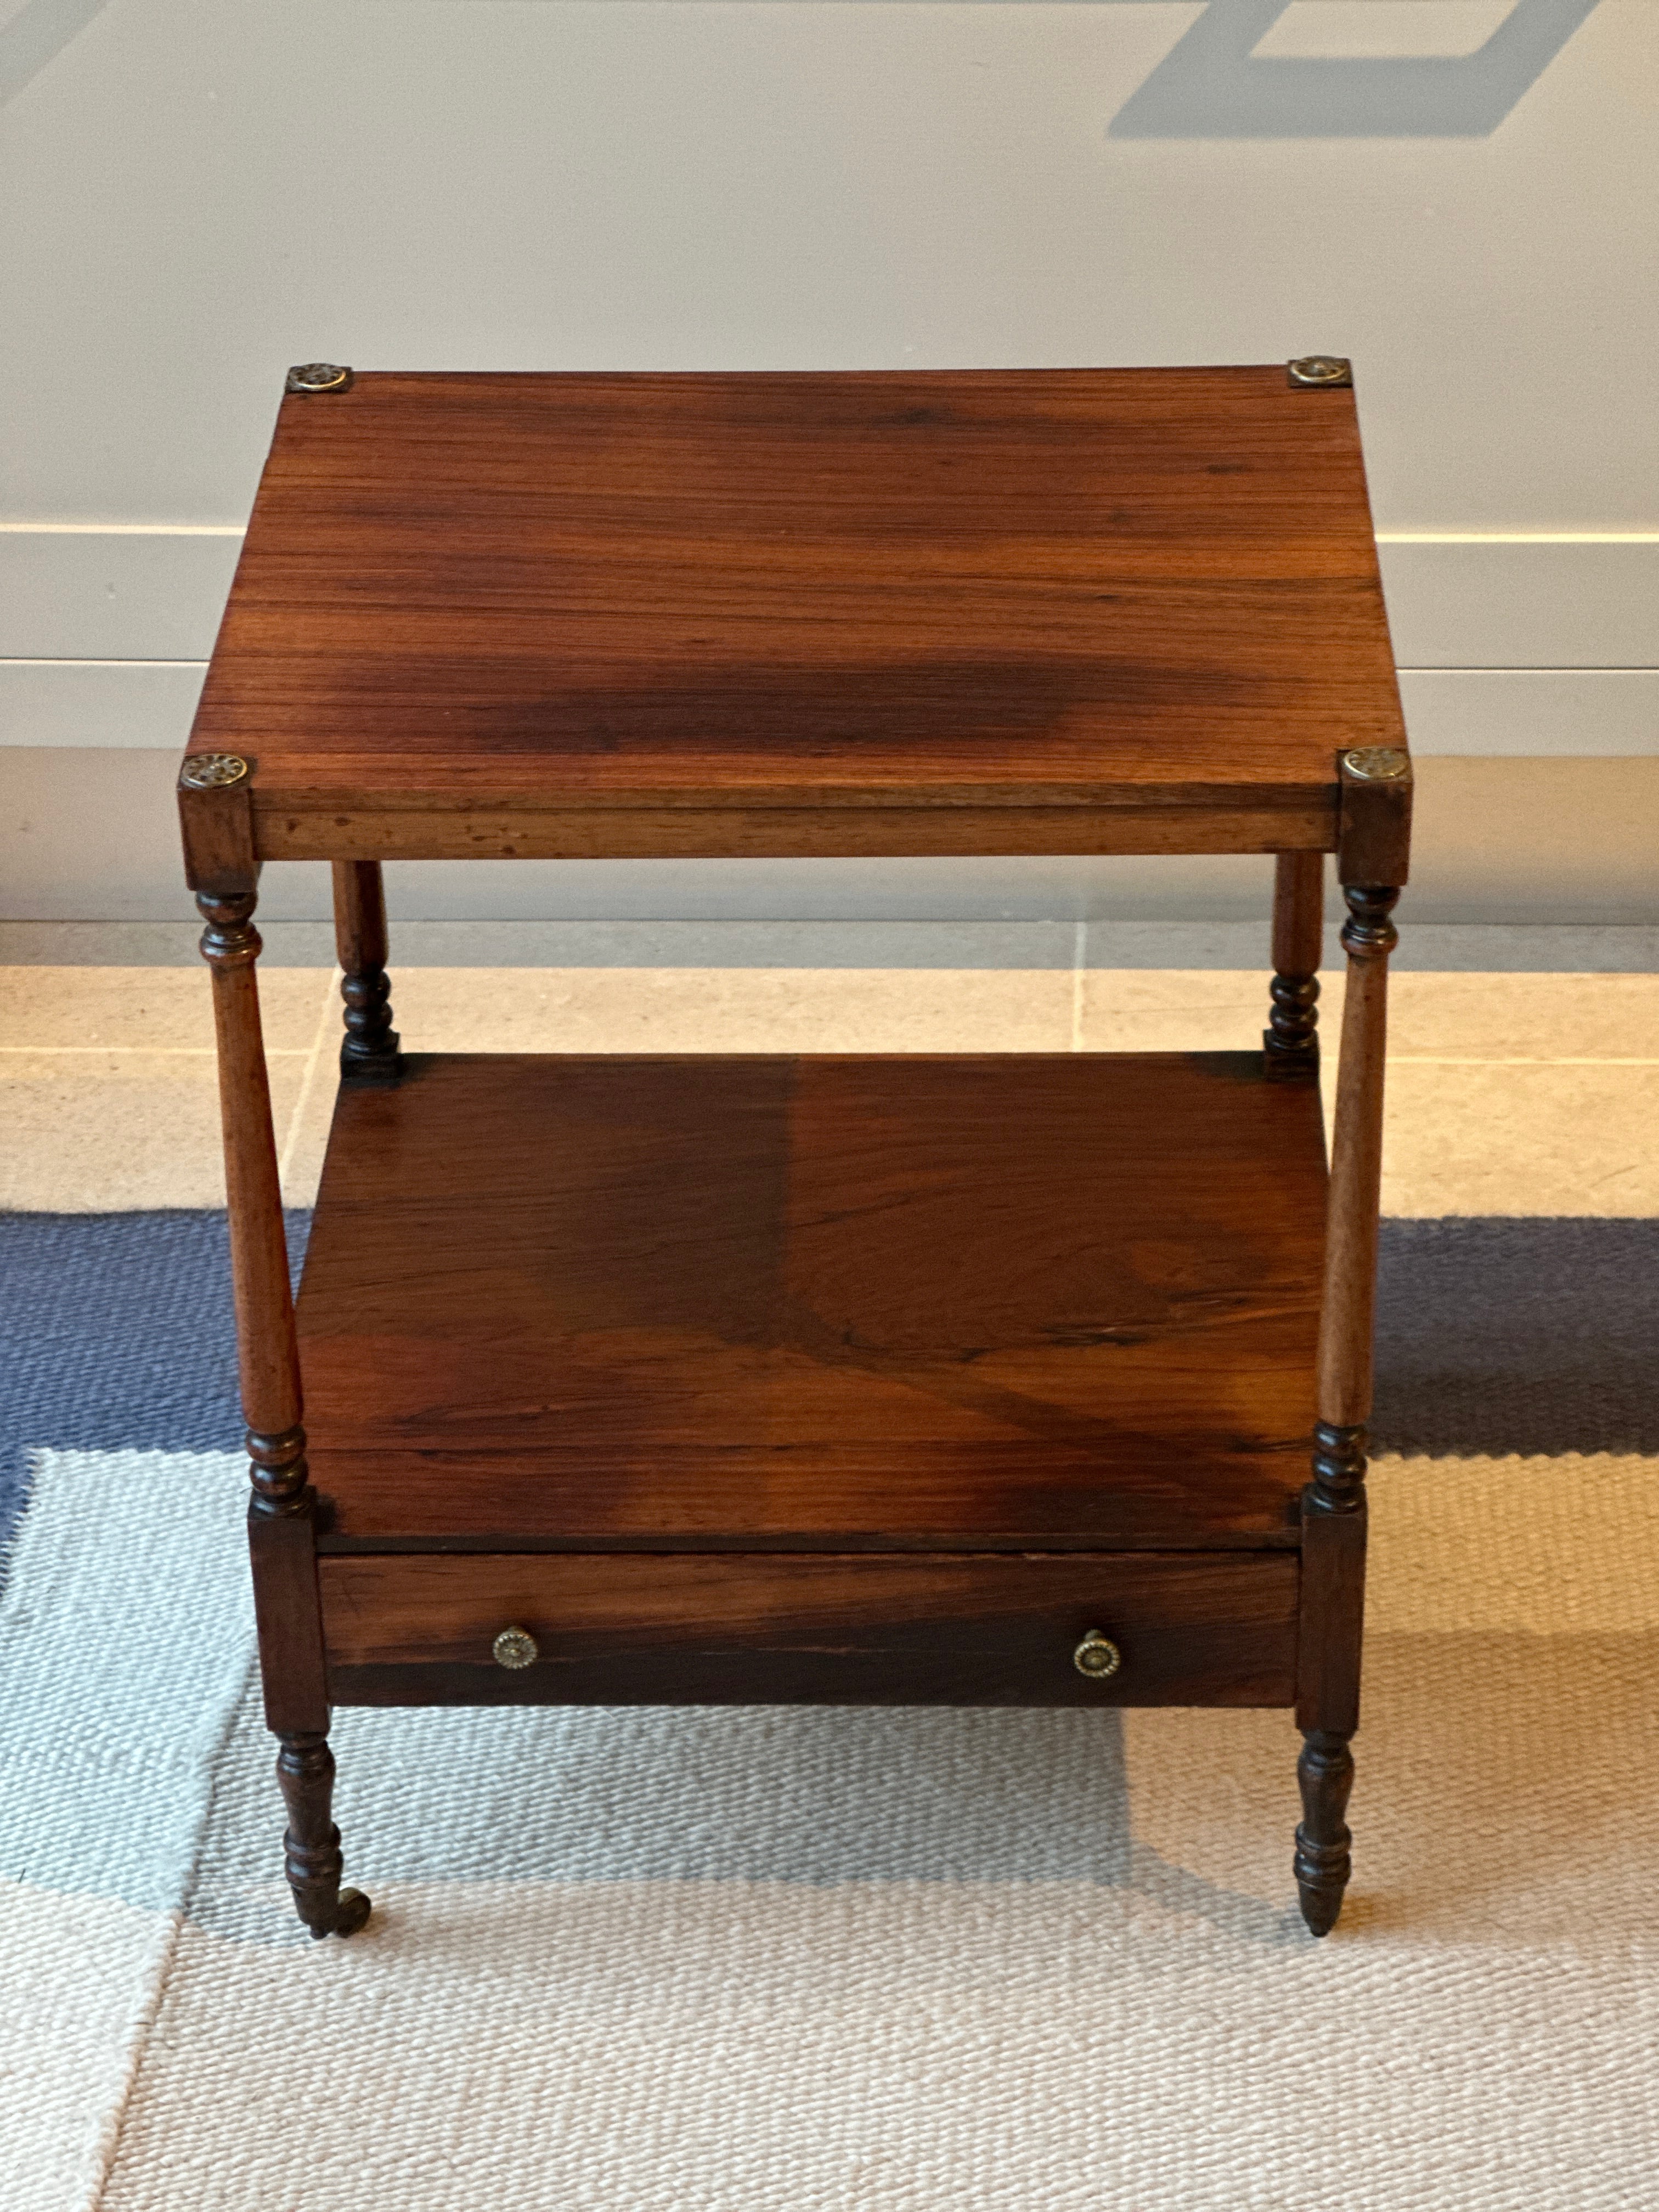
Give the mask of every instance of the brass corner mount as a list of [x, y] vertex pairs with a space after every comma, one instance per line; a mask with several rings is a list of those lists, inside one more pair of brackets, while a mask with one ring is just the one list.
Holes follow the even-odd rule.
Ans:
[[188, 755], [183, 762], [179, 778], [181, 787], [196, 790], [223, 788], [241, 782], [250, 773], [250, 763], [241, 757], [228, 753], [207, 752]]
[[1410, 775], [1410, 757], [1404, 750], [1392, 747], [1373, 747], [1349, 750], [1342, 755], [1342, 765], [1351, 775], [1358, 781], [1372, 782], [1402, 781]]
[[1352, 387], [1353, 381], [1352, 364], [1346, 357], [1312, 356], [1291, 360], [1287, 363], [1288, 382], [1294, 387], [1314, 388]]
[[349, 367], [322, 362], [314, 362], [291, 367], [287, 372], [284, 388], [286, 393], [316, 393], [343, 391], [349, 388], [353, 381], [353, 371]]

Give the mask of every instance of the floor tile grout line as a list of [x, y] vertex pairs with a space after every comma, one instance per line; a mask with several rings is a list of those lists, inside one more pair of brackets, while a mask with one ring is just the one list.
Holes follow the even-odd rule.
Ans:
[[1659, 1067], [1659, 1056], [1563, 1055], [1447, 1055], [1393, 1052], [1388, 1055], [1389, 1066], [1500, 1066]]
[[[1389, 1065], [1527, 1066], [1624, 1067], [1659, 1066], [1659, 1054], [1638, 1055], [1571, 1054], [1425, 1054], [1395, 1048], [1388, 1054]], [[173, 1048], [143, 1045], [0, 1045], [0, 1058], [107, 1057], [215, 1059], [214, 1047]], [[1083, 1050], [1084, 970], [1073, 971], [1071, 1049]], [[266, 1047], [268, 1060], [306, 1060], [308, 1066], [321, 1047], [315, 1044], [307, 1047]], [[1194, 1042], [1162, 1049], [1250, 1051], [1253, 1041], [1243, 1036], [1231, 1046]]]

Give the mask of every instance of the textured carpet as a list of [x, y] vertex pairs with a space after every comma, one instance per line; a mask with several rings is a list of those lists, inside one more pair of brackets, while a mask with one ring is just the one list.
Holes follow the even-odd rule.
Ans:
[[6, 1224], [12, 1367], [0, 1386], [13, 1444], [40, 1446], [0, 1607], [0, 1884], [9, 2002], [0, 2017], [0, 2203], [20, 2212], [1431, 2212], [1645, 2207], [1659, 2199], [1659, 1944], [1646, 1913], [1659, 1872], [1659, 1462], [1638, 1348], [1652, 1344], [1657, 1230], [1650, 1222], [1474, 1221], [1390, 1224], [1385, 1264], [1382, 1427], [1413, 1454], [1378, 1463], [1355, 1887], [1338, 1932], [1315, 1946], [1290, 1907], [1295, 1735], [1286, 1714], [737, 1711], [341, 1714], [335, 1730], [349, 1872], [375, 1896], [375, 1921], [351, 1944], [312, 1944], [289, 1914], [277, 1859], [281, 1814], [252, 1691], [241, 1501], [222, 1291], [222, 1225], [210, 1216], [32, 1217]]
[[[1337, 1935], [1315, 1947], [1286, 1906], [1294, 1735], [1284, 1714], [690, 1711], [342, 1714], [336, 1727], [349, 1861], [377, 1899], [372, 1928], [351, 1944], [313, 1945], [289, 1916], [275, 1858], [280, 1819], [251, 1684], [234, 1457], [46, 1455], [0, 1618], [6, 1697], [4, 1869], [10, 2009], [0, 2032], [0, 2166], [18, 2211], [495, 2212], [495, 2207], [863, 2212], [1401, 2208], [1637, 2207], [1659, 2194], [1658, 1945], [1647, 1911], [1659, 1871], [1654, 1661], [1659, 1640], [1659, 1522], [1650, 1461], [1395, 1461], [1380, 1467], [1356, 1890]], [[140, 1547], [101, 1504], [139, 1492], [168, 1504]]]

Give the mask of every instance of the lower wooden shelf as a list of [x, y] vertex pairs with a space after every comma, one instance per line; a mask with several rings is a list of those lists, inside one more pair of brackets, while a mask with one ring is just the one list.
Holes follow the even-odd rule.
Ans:
[[[334, 1557], [319, 1564], [332, 1698], [339, 1704], [691, 1704], [731, 1702], [1040, 1705], [1283, 1705], [1294, 1699], [1298, 1564], [1294, 1554], [1183, 1554], [1097, 1556], [510, 1555]], [[1073, 1658], [1084, 1638], [1097, 1629], [1109, 1640], [1119, 1663], [1104, 1679], [1082, 1673]], [[509, 1627], [526, 1632], [536, 1655], [517, 1668], [497, 1662], [494, 1641]]]
[[298, 1306], [301, 1365], [323, 1552], [983, 1552], [1294, 1548], [1310, 1435], [1326, 1187], [1318, 1086], [1265, 1079], [1259, 1054], [1078, 1055], [738, 1057], [412, 1056], [398, 1085], [341, 1091]]

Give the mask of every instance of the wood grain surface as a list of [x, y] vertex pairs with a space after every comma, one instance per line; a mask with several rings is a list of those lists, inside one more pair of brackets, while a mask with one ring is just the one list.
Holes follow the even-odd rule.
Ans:
[[1281, 851], [1276, 863], [1273, 938], [1273, 976], [1270, 988], [1271, 1015], [1263, 1040], [1268, 1070], [1276, 1076], [1316, 1078], [1319, 1066], [1317, 1004], [1320, 994], [1318, 975], [1322, 956], [1323, 854]]
[[[286, 796], [259, 817], [262, 857], [269, 860], [434, 859], [900, 858], [1056, 854], [1088, 856], [1320, 852], [1332, 844], [1334, 816], [1328, 799], [1242, 801], [1231, 793], [1153, 805], [1130, 796], [1122, 805], [1073, 802], [872, 805], [811, 803], [808, 793], [794, 805], [548, 806], [534, 787], [509, 800], [500, 796], [509, 776], [492, 777], [489, 805], [467, 800], [464, 779], [451, 780], [454, 798], [419, 807], [409, 805], [429, 765], [399, 755], [374, 762], [374, 783], [392, 785], [391, 793], [354, 781], [349, 763], [324, 764], [324, 795]], [[289, 766], [308, 777], [309, 762]]]
[[398, 1037], [392, 1025], [389, 983], [386, 971], [388, 942], [382, 870], [379, 862], [336, 860], [332, 866], [333, 900], [337, 952], [342, 975], [344, 1030], [339, 1062], [342, 1077], [349, 1080], [395, 1081], [399, 1071]]
[[[988, 850], [991, 825], [883, 824], [884, 811], [1024, 809], [1018, 850], [1270, 850], [1335, 845], [1339, 748], [1404, 743], [1351, 391], [1295, 390], [1276, 365], [1239, 368], [663, 375], [358, 375], [349, 390], [285, 399], [191, 744], [250, 757], [256, 837], [266, 858], [455, 853], [454, 817], [472, 809], [495, 825], [471, 850], [654, 852]], [[1166, 842], [1172, 811], [1200, 842], [1138, 846], [1128, 817], [1144, 810]], [[790, 843], [793, 810], [841, 809], [812, 848]], [[362, 817], [386, 813], [396, 842], [376, 846]], [[1073, 810], [1116, 816], [1079, 834]]]
[[1297, 979], [1316, 977], [1323, 958], [1323, 856], [1302, 853], [1285, 853], [1276, 865], [1272, 943], [1273, 966], [1278, 974]]
[[1342, 936], [1348, 958], [1333, 1136], [1329, 1217], [1318, 1355], [1319, 1419], [1339, 1426], [1369, 1422], [1374, 1388], [1375, 1319], [1387, 1040], [1388, 959], [1396, 938], [1389, 914], [1397, 896], [1392, 889], [1344, 889], [1350, 912]]
[[221, 898], [198, 892], [197, 903], [206, 924], [199, 945], [211, 976], [241, 1407], [248, 1429], [264, 1437], [279, 1437], [295, 1429], [301, 1418], [301, 1384], [279, 1173], [255, 969], [262, 942], [252, 920], [255, 904], [252, 895]]
[[1259, 1054], [846, 1057], [407, 1057], [400, 1085], [341, 1091], [298, 1304], [301, 1352], [323, 1547], [878, 1549], [1293, 1547], [1310, 1428], [1324, 1202], [1323, 1139], [1316, 1088], [1268, 1082]]
[[[1139, 1555], [1120, 1557], [475, 1556], [330, 1558], [319, 1565], [333, 1696], [338, 1703], [836, 1703], [1075, 1705], [1173, 1704], [1287, 1705], [1293, 1696], [1297, 1567], [1294, 1556]], [[1103, 1682], [1079, 1674], [1072, 1655], [1088, 1630], [1103, 1631], [1121, 1654], [1119, 1672]], [[539, 1649], [532, 1665], [511, 1671], [492, 1660], [493, 1639], [509, 1625], [527, 1630]]]

